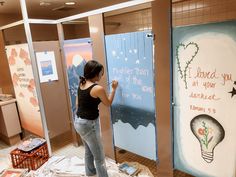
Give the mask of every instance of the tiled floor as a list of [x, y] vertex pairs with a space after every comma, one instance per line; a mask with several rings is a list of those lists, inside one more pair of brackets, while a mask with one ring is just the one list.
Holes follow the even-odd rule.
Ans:
[[72, 139], [64, 139], [61, 141], [62, 140], [57, 140], [51, 141], [52, 154], [55, 155], [62, 155], [71, 157], [72, 156], [77, 156], [81, 158], [85, 157], [84, 156], [84, 147], [82, 146], [77, 147], [72, 144]]
[[156, 162], [154, 161], [140, 156], [124, 150], [117, 148], [116, 149], [115, 153], [117, 160], [118, 161], [116, 162], [121, 163], [125, 161], [132, 162], [137, 162], [143, 165], [144, 165], [149, 168], [149, 169], [153, 175], [155, 177], [157, 176], [157, 173]]
[[177, 170], [174, 170], [174, 177], [194, 177], [194, 176], [187, 174]]
[[11, 167], [11, 161], [9, 153], [14, 149], [15, 149], [15, 146], [13, 146], [11, 147], [0, 141], [0, 172], [6, 168]]
[[[157, 177], [157, 165], [155, 161], [142, 157], [136, 154], [134, 154], [130, 152], [117, 148], [116, 147], [115, 155], [116, 153], [117, 162], [120, 163], [125, 162], [123, 161], [134, 162], [138, 162], [143, 165], [144, 165], [149, 168], [154, 177]], [[174, 170], [174, 177], [193, 177], [193, 176], [186, 174], [177, 170]]]

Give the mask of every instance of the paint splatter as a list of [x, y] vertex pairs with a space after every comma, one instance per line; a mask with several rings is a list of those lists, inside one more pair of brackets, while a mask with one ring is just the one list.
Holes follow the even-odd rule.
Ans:
[[19, 94], [19, 98], [20, 97], [24, 98], [25, 97], [23, 93], [21, 91]]
[[29, 82], [28, 86], [27, 87], [28, 90], [33, 93], [35, 86], [34, 78], [33, 80], [32, 78]]
[[25, 50], [21, 48], [20, 51], [19, 57], [22, 59], [27, 59], [28, 57], [29, 59], [28, 54]]
[[14, 86], [18, 86], [19, 77], [15, 72], [12, 77], [13, 84]]
[[15, 65], [16, 61], [14, 57], [15, 56], [10, 56], [8, 60], [10, 66], [11, 65]]
[[26, 58], [24, 61], [25, 64], [27, 65], [31, 65], [31, 62], [29, 58]]
[[38, 105], [38, 102], [36, 98], [34, 97], [30, 97], [30, 103], [35, 107], [39, 106]]
[[34, 89], [35, 87], [35, 83], [34, 79], [30, 79], [29, 83]]
[[17, 53], [16, 49], [12, 49], [11, 52], [11, 56], [16, 57], [17, 57]]

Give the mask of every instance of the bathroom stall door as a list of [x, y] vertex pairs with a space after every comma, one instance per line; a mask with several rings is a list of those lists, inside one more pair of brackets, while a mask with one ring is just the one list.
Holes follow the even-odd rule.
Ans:
[[44, 134], [42, 124], [41, 115], [39, 111], [39, 107], [36, 87], [31, 63], [31, 59], [29, 53], [29, 49], [27, 44], [18, 44], [16, 45], [12, 45], [6, 46], [6, 53], [8, 60], [9, 67], [14, 88], [16, 98], [18, 107], [19, 114], [22, 128], [27, 131], [43, 138]]
[[69, 40], [64, 41], [64, 48], [66, 64], [69, 89], [71, 104], [71, 111], [74, 118], [76, 111], [76, 99], [79, 82], [80, 81], [79, 76], [83, 76], [84, 75], [83, 71], [85, 65], [87, 61], [92, 59], [92, 50], [91, 43], [89, 38], [85, 38], [81, 39], [77, 39]]
[[109, 84], [113, 79], [118, 80], [119, 84], [111, 110], [111, 114], [114, 136], [114, 146], [153, 160], [157, 160], [157, 153], [155, 113], [155, 106], [154, 102], [155, 98], [154, 91], [154, 81], [153, 58], [153, 41], [152, 34], [149, 30], [145, 32], [136, 32], [112, 35], [108, 35], [105, 37], [107, 58], [108, 82]]
[[236, 116], [236, 69], [235, 71], [236, 62], [235, 58], [236, 54], [236, 21], [181, 27], [173, 29], [173, 67], [174, 119], [174, 168], [188, 173], [194, 176], [209, 177], [209, 176], [220, 177], [225, 176], [234, 177], [236, 170], [236, 139], [235, 137], [236, 131], [235, 127], [236, 123], [235, 114]]

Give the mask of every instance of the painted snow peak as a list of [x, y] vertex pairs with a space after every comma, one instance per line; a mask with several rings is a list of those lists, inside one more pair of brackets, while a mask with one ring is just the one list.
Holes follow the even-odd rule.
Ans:
[[222, 126], [217, 120], [210, 116], [205, 114], [201, 114], [193, 118], [190, 123], [190, 126], [193, 133], [198, 140], [200, 144], [201, 150], [201, 155], [204, 160], [208, 163], [211, 163], [214, 159], [214, 150], [217, 145], [223, 140], [225, 136], [225, 132], [223, 127]]
[[[186, 45], [182, 43], [176, 46], [176, 55], [178, 71], [180, 74], [181, 79], [183, 79], [185, 86], [186, 90], [188, 88], [187, 77], [187, 71], [189, 68], [191, 63], [194, 59], [198, 53], [199, 49], [199, 47], [197, 43], [191, 42]], [[183, 52], [186, 53], [186, 54], [182, 56], [184, 56], [187, 58], [183, 58], [179, 55]]]
[[142, 125], [142, 126], [147, 127], [149, 124], [150, 122], [155, 128], [155, 120], [152, 118], [155, 117], [155, 113], [151, 111], [139, 109], [140, 108], [134, 108], [130, 106], [121, 105], [117, 105], [117, 104], [112, 106], [112, 123], [114, 124], [120, 120], [124, 123], [128, 123], [135, 129]]

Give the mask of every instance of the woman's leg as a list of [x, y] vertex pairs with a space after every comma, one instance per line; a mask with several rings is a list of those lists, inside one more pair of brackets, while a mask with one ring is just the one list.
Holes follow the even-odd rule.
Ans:
[[85, 141], [83, 141], [83, 142], [85, 149], [85, 167], [86, 175], [88, 176], [92, 176], [96, 174], [96, 170], [94, 164], [94, 158], [92, 153], [89, 148], [89, 147]]
[[92, 127], [92, 122], [88, 120], [84, 119], [82, 119], [76, 116], [74, 123], [75, 130], [79, 133], [84, 145], [85, 149], [85, 168], [86, 176], [92, 176], [96, 174], [96, 170], [94, 164], [94, 158], [92, 153], [89, 148], [88, 144], [87, 144], [85, 139], [90, 132], [91, 132], [93, 125]]
[[[90, 156], [89, 153], [91, 152], [93, 156], [95, 162], [96, 170], [98, 177], [108, 177], [108, 176], [105, 163], [105, 156], [104, 154], [100, 136], [99, 124], [99, 120], [91, 120], [81, 119], [79, 118], [75, 120], [75, 128], [77, 132], [78, 132], [85, 143], [84, 142], [86, 150], [87, 149], [85, 153], [88, 153], [88, 156]], [[91, 157], [88, 157], [87, 162], [85, 162], [90, 164], [86, 164], [86, 168], [88, 168], [88, 169], [92, 167], [91, 161]]]
[[99, 120], [98, 119], [94, 121], [93, 126], [91, 133], [86, 136], [85, 140], [91, 151], [93, 155], [95, 162], [96, 170], [98, 177], [108, 177], [107, 171], [105, 163], [105, 155], [104, 153], [102, 144], [100, 136], [99, 124]]

